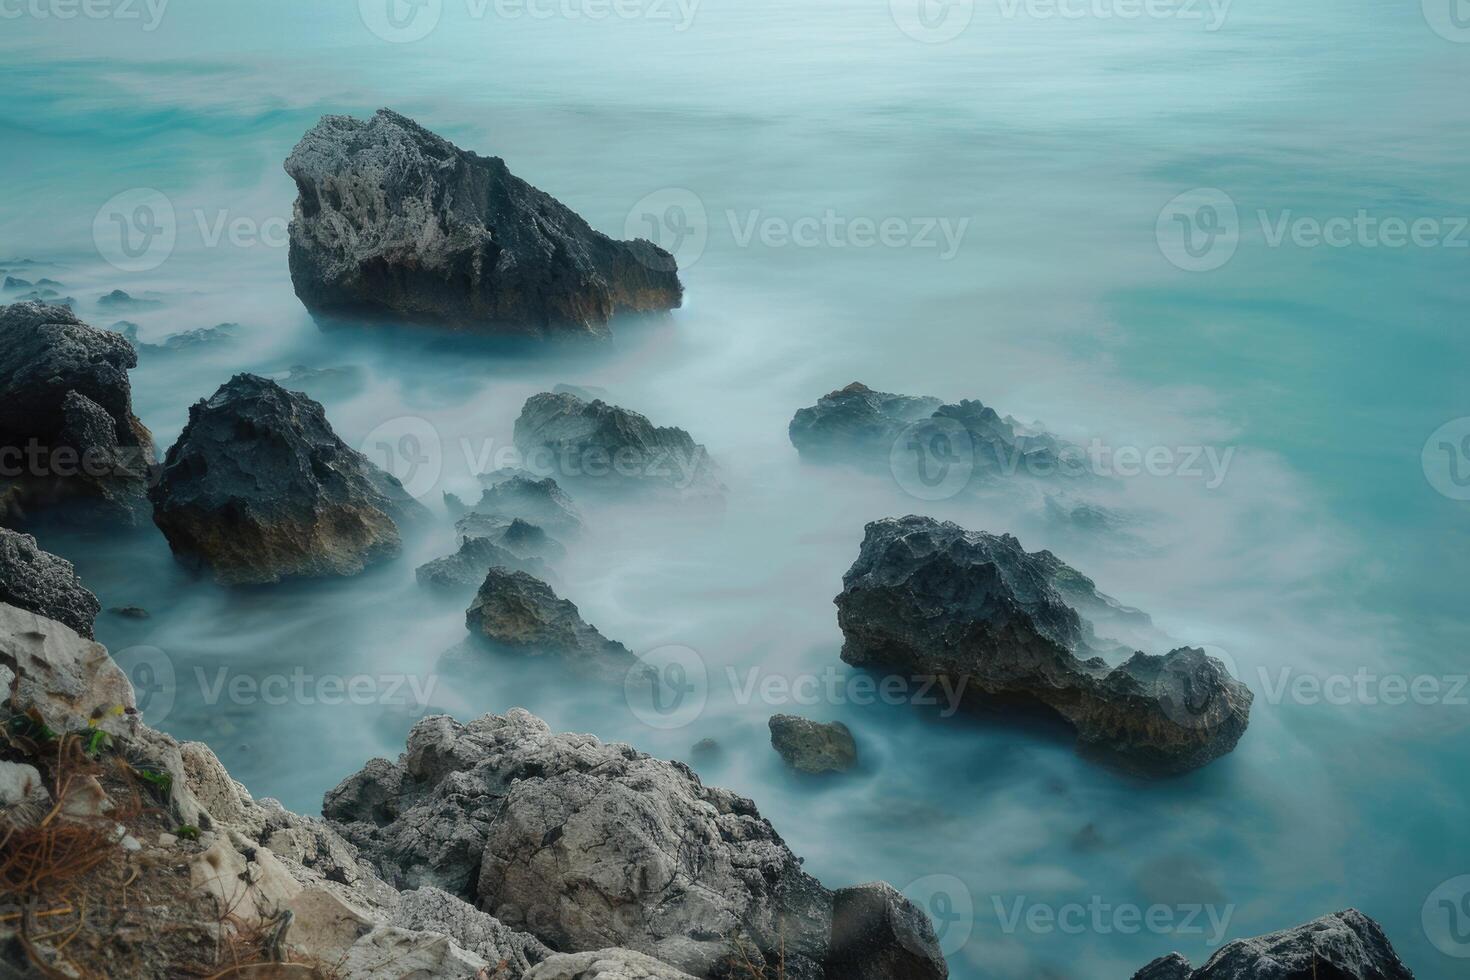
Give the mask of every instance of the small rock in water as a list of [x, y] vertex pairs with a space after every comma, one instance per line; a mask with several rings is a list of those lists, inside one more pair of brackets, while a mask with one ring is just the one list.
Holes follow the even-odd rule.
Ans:
[[519, 557], [488, 538], [475, 537], [466, 539], [455, 554], [435, 559], [416, 569], [416, 579], [421, 586], [449, 593], [473, 591], [482, 584], [492, 565], [522, 571], [543, 579], [550, 576], [550, 572], [540, 559]]
[[115, 289], [110, 292], [99, 297], [96, 304], [101, 307], [115, 309], [145, 309], [158, 307], [162, 304], [155, 300], [134, 297], [122, 289]]
[[34, 288], [35, 284], [27, 280], [7, 275], [4, 280], [3, 289], [7, 291], [11, 291]]
[[[508, 525], [517, 518], [559, 535], [574, 536], [583, 529], [582, 517], [569, 495], [550, 477], [540, 479], [519, 475], [515, 475], [487, 487], [467, 518], [473, 516], [483, 519], [479, 521], [461, 520], [466, 527], [477, 526], [485, 530], [475, 536], [492, 536], [494, 528]], [[471, 536], [463, 527], [460, 532], [462, 536]]]
[[108, 609], [109, 613], [125, 618], [137, 620], [143, 620], [151, 617], [149, 611], [141, 607], [135, 606], [115, 606]]
[[811, 774], [849, 771], [857, 764], [857, 747], [850, 730], [840, 722], [822, 724], [797, 716], [778, 714], [769, 719], [772, 746], [789, 766], [800, 772]]
[[284, 163], [299, 192], [290, 226], [289, 266], [295, 292], [309, 311], [329, 316], [383, 318], [424, 322], [509, 337], [609, 336], [608, 321], [614, 314], [669, 310], [680, 306], [683, 292], [672, 255], [648, 241], [619, 242], [596, 231], [565, 205], [510, 173], [504, 161], [463, 150], [399, 114], [383, 108], [368, 121], [330, 114], [304, 135]]
[[633, 663], [633, 656], [622, 644], [605, 638], [597, 629], [583, 620], [575, 604], [557, 596], [549, 585], [530, 574], [501, 567], [491, 567], [466, 614], [466, 625], [473, 636], [489, 641], [497, 646], [535, 655], [554, 654], [618, 670], [620, 677]]

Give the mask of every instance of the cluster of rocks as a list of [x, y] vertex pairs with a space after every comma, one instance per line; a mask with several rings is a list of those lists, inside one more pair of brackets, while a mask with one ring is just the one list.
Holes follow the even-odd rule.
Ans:
[[128, 321], [119, 321], [111, 327], [125, 336], [140, 355], [145, 357], [189, 353], [229, 346], [237, 341], [241, 328], [238, 323], [228, 322], [209, 327], [196, 328], [169, 335], [159, 344], [145, 343], [138, 338], [139, 325]]
[[707, 450], [680, 427], [654, 426], [645, 416], [598, 399], [589, 402], [569, 391], [558, 393], [543, 392], [528, 399], [514, 425], [514, 443], [521, 454], [539, 470], [547, 469], [571, 484], [588, 491], [605, 494], [652, 491], [684, 497], [716, 497], [725, 491]]
[[133, 413], [128, 371], [137, 365], [137, 356], [126, 340], [116, 334], [87, 326], [67, 308], [29, 301], [0, 308], [0, 468], [0, 521], [7, 523], [28, 519], [35, 512], [65, 503], [68, 516], [133, 526], [146, 522], [148, 507], [146, 495], [154, 452], [151, 435]]
[[967, 703], [978, 707], [1000, 699], [1039, 703], [1052, 709], [1076, 729], [1081, 748], [1135, 771], [1168, 775], [1198, 768], [1230, 751], [1246, 729], [1253, 694], [1217, 661], [1198, 649], [1180, 648], [1161, 656], [1138, 652], [1116, 667], [1094, 653], [1095, 634], [1076, 607], [1124, 608], [1097, 593], [1089, 580], [1047, 552], [1027, 553], [1013, 536], [968, 532], [952, 523], [912, 516], [869, 523], [856, 561], [844, 576], [842, 592], [835, 599], [844, 640], [842, 658], [851, 665], [941, 679]]
[[1413, 974], [1400, 960], [1379, 924], [1355, 909], [1348, 909], [1284, 931], [1229, 943], [1216, 952], [1203, 967], [1194, 970], [1187, 959], [1176, 952], [1154, 961], [1134, 975], [1133, 980], [1413, 980]]
[[614, 314], [670, 310], [682, 304], [682, 290], [673, 256], [648, 241], [619, 242], [596, 231], [565, 205], [510, 173], [504, 161], [463, 150], [400, 114], [384, 109], [365, 121], [345, 116], [327, 115], [299, 141], [284, 164], [299, 191], [289, 228], [289, 265], [295, 291], [308, 310], [328, 317], [389, 318], [510, 336], [609, 336], [608, 321]]
[[[913, 465], [915, 453], [933, 453], [970, 467], [969, 480], [988, 480], [996, 477], [1077, 475], [1068, 469], [1070, 445], [1041, 428], [1002, 415], [974, 399], [946, 405], [939, 398], [879, 392], [857, 382], [821, 397], [815, 405], [797, 410], [788, 428], [790, 440], [804, 460], [888, 467], [901, 459]], [[935, 447], [936, 442], [943, 444], [942, 454]]]
[[185, 429], [167, 453], [157, 485], [151, 490], [155, 520], [176, 555], [188, 565], [209, 570], [218, 582], [235, 585], [277, 582], [286, 577], [355, 574], [374, 563], [397, 555], [401, 549], [399, 522], [416, 520], [428, 514], [395, 479], [343, 442], [332, 429], [319, 402], [256, 375], [239, 374], [191, 408]]

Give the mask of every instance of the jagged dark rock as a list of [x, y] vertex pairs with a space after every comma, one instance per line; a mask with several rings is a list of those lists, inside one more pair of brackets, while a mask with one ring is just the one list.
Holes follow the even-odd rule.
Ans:
[[72, 563], [41, 549], [34, 537], [0, 527], [0, 601], [61, 623], [88, 639], [93, 637], [95, 620], [101, 609], [100, 600], [81, 583]]
[[880, 454], [886, 458], [899, 434], [911, 423], [931, 416], [942, 404], [941, 399], [925, 396], [910, 396], [874, 391], [858, 381], [824, 396], [813, 406], [797, 410], [789, 427], [789, 436], [794, 446], [804, 457], [845, 459], [856, 455], [869, 456]]
[[1203, 967], [1192, 971], [1189, 961], [1177, 952], [1154, 961], [1134, 975], [1133, 980], [1413, 980], [1413, 974], [1400, 960], [1378, 923], [1353, 908], [1293, 928], [1254, 938], [1231, 942], [1215, 953]]
[[947, 980], [948, 968], [930, 919], [887, 882], [876, 882], [839, 890], [834, 894], [831, 957], [827, 976], [851, 980]]
[[589, 403], [570, 393], [541, 393], [528, 398], [514, 426], [514, 443], [534, 471], [555, 473], [563, 482], [592, 491], [616, 493], [635, 488], [677, 492], [681, 496], [719, 495], [724, 492], [705, 447], [696, 443], [686, 431], [673, 427], [657, 427], [641, 414], [596, 400]]
[[421, 586], [443, 592], [457, 593], [474, 591], [483, 583], [490, 568], [496, 566], [524, 572], [540, 578], [546, 578], [551, 574], [543, 562], [535, 558], [523, 558], [500, 546], [488, 538], [475, 537], [464, 540], [456, 553], [433, 560], [416, 568], [416, 579]]
[[3, 289], [7, 291], [14, 291], [34, 288], [35, 283], [31, 281], [16, 277], [7, 275], [4, 280]]
[[538, 525], [518, 517], [508, 519], [502, 516], [471, 513], [456, 521], [456, 530], [461, 542], [476, 538], [485, 538], [519, 558], [555, 562], [566, 557], [566, 548]]
[[[832, 972], [833, 895], [811, 877], [750, 800], [703, 784], [691, 770], [588, 735], [554, 734], [544, 722], [518, 708], [503, 716], [487, 715], [464, 726], [443, 715], [415, 724], [399, 762], [376, 759], [326, 795], [324, 814], [387, 878], [404, 886], [431, 884], [470, 900], [514, 929], [524, 929], [563, 953], [629, 947], [702, 979], [742, 976], [741, 948], [770, 976], [784, 957], [785, 980], [819, 980], [844, 974]], [[905, 956], [878, 935], [864, 954], [891, 962]], [[907, 923], [915, 910], [896, 916]]]
[[[491, 529], [502, 525], [506, 527], [517, 518], [563, 536], [576, 536], [583, 528], [582, 516], [569, 495], [550, 477], [538, 479], [532, 476], [516, 474], [494, 482], [485, 488], [480, 499], [471, 509], [471, 513], [487, 519], [472, 523], [486, 531], [481, 536], [490, 536]], [[461, 536], [469, 536], [465, 530], [461, 530]]]
[[1217, 661], [1198, 649], [1181, 648], [1160, 657], [1138, 652], [1115, 668], [1093, 653], [1094, 631], [1073, 606], [1091, 583], [1048, 552], [1027, 553], [1013, 536], [968, 532], [952, 523], [914, 516], [869, 523], [858, 559], [844, 577], [844, 590], [835, 600], [845, 640], [841, 657], [851, 665], [943, 678], [970, 703], [980, 705], [988, 698], [1038, 702], [1051, 708], [1074, 726], [1083, 749], [1131, 770], [1156, 775], [1186, 772], [1231, 751], [1247, 726], [1252, 694]]
[[682, 291], [673, 256], [648, 241], [619, 242], [598, 232], [557, 200], [513, 175], [502, 160], [462, 150], [398, 113], [382, 109], [369, 120], [327, 115], [297, 143], [284, 165], [299, 190], [290, 225], [289, 265], [296, 293], [311, 312], [333, 316], [386, 318], [442, 324], [449, 327], [520, 336], [578, 335], [604, 337], [613, 314], [669, 310], [681, 305]]
[[849, 771], [857, 764], [857, 747], [850, 730], [840, 722], [823, 724], [793, 715], [778, 714], [771, 717], [768, 722], [773, 747], [788, 765], [799, 772], [814, 774]]
[[607, 639], [594, 627], [584, 621], [574, 603], [558, 597], [552, 588], [543, 581], [525, 572], [494, 565], [488, 569], [472, 603], [466, 612], [466, 624], [472, 636], [500, 648], [535, 656], [552, 655], [578, 662], [595, 670], [622, 677], [635, 661], [632, 655], [621, 643]]
[[118, 334], [93, 328], [62, 307], [33, 302], [0, 307], [0, 520], [19, 521], [31, 512], [67, 503], [66, 517], [136, 526], [147, 519], [146, 489], [155, 454], [150, 434], [133, 413], [128, 371], [138, 363], [134, 349]]
[[196, 328], [167, 336], [161, 344], [144, 343], [138, 340], [138, 325], [122, 320], [122, 332], [142, 356], [191, 353], [232, 344], [236, 341], [241, 327], [236, 323], [221, 323], [211, 327]]
[[99, 307], [115, 309], [146, 309], [160, 306], [160, 301], [135, 297], [120, 289], [115, 289], [98, 297], [96, 303]]
[[407, 494], [400, 483], [336, 437], [320, 403], [257, 376], [242, 373], [190, 408], [188, 424], [167, 454], [160, 481], [150, 493], [156, 521], [179, 559], [192, 566], [209, 569], [218, 581], [228, 584], [272, 583], [285, 578], [356, 574], [372, 563], [398, 555], [401, 545], [398, 522], [423, 517], [427, 512]]

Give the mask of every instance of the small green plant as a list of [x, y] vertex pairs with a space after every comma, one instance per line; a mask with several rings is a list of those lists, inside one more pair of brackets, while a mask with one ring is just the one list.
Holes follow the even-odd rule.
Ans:
[[198, 841], [201, 832], [198, 827], [190, 824], [182, 824], [174, 829], [174, 835], [179, 838], [185, 840]]
[[87, 755], [95, 757], [112, 747], [112, 737], [105, 731], [93, 728], [84, 735], [83, 749]]
[[131, 770], [135, 775], [166, 796], [171, 791], [172, 783], [172, 775], [164, 770], [141, 766], [134, 766]]

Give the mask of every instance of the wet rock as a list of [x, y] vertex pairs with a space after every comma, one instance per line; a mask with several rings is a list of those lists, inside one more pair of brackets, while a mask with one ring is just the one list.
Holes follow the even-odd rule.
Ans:
[[877, 882], [839, 890], [834, 895], [830, 974], [848, 980], [947, 980], [948, 968], [930, 919], [887, 882]]
[[84, 520], [135, 525], [147, 518], [146, 488], [154, 453], [150, 434], [132, 412], [129, 370], [137, 365], [136, 354], [124, 337], [90, 327], [65, 308], [33, 302], [0, 307], [0, 453], [4, 453], [4, 475], [0, 477], [0, 519], [18, 520], [26, 514], [59, 504], [69, 504], [66, 515]]
[[690, 759], [697, 764], [702, 764], [718, 760], [723, 754], [723, 748], [715, 738], [706, 737], [699, 740], [690, 749]]
[[345, 398], [360, 393], [365, 387], [363, 372], [359, 367], [350, 365], [321, 368], [313, 368], [301, 365], [293, 365], [283, 374], [272, 377], [290, 390], [306, 392], [318, 398], [329, 396], [335, 398]]
[[514, 426], [514, 443], [536, 471], [556, 473], [562, 479], [593, 492], [616, 493], [632, 489], [671, 491], [683, 496], [719, 495], [724, 491], [705, 446], [695, 443], [687, 431], [673, 427], [655, 427], [645, 416], [598, 400], [587, 402], [571, 394], [540, 393], [527, 400]]
[[858, 381], [821, 397], [816, 405], [798, 410], [789, 426], [789, 438], [801, 456], [821, 459], [847, 459], [858, 456], [887, 458], [899, 434], [912, 423], [931, 416], [942, 404], [941, 399], [925, 396], [911, 396], [875, 391]]
[[646, 955], [627, 949], [612, 948], [587, 953], [556, 954], [533, 969], [527, 976], [527, 980], [696, 980], [690, 975]]
[[569, 495], [550, 477], [538, 479], [527, 475], [515, 474], [487, 486], [471, 512], [487, 520], [467, 522], [460, 532], [463, 538], [476, 529], [483, 530], [475, 536], [492, 536], [491, 529], [503, 526], [507, 528], [517, 518], [555, 534], [570, 537], [581, 532], [583, 525], [582, 516]]
[[567, 556], [565, 547], [539, 526], [517, 517], [508, 520], [500, 515], [469, 514], [455, 524], [461, 541], [482, 537], [522, 559], [538, 559], [548, 562], [559, 561]]
[[35, 284], [31, 281], [8, 275], [4, 278], [3, 289], [7, 291], [11, 291], [26, 290], [34, 288]]
[[61, 623], [9, 604], [0, 603], [0, 691], [10, 690], [10, 708], [17, 714], [30, 713], [53, 732], [58, 734], [96, 727], [115, 735], [127, 734], [134, 727], [136, 708], [131, 682], [103, 648]]
[[161, 344], [143, 343], [138, 338], [138, 326], [127, 322], [122, 332], [142, 356], [148, 356], [191, 353], [233, 344], [237, 340], [241, 327], [236, 323], [223, 323], [210, 327], [196, 328], [167, 336]]
[[792, 715], [778, 714], [768, 719], [772, 746], [789, 766], [800, 772], [811, 774], [850, 771], [857, 763], [856, 744], [848, 727], [840, 722], [823, 724]]
[[750, 800], [702, 784], [687, 766], [650, 758], [623, 744], [604, 743], [589, 735], [553, 734], [545, 723], [519, 708], [503, 716], [488, 715], [464, 726], [443, 715], [419, 721], [409, 736], [406, 754], [396, 763], [377, 760], [327, 794], [323, 813], [389, 878], [404, 885], [431, 884], [472, 901], [510, 927], [528, 931], [556, 950], [583, 952], [617, 946], [636, 950], [697, 977], [723, 977], [738, 969], [743, 951], [773, 974], [783, 952], [787, 980], [818, 980], [827, 975], [832, 928], [832, 895], [810, 876]]
[[858, 559], [844, 577], [844, 590], [835, 600], [844, 637], [843, 659], [854, 666], [894, 670], [943, 679], [969, 703], [981, 706], [987, 698], [1047, 704], [1076, 728], [1081, 748], [1131, 770], [1156, 776], [1189, 771], [1230, 752], [1245, 730], [1253, 695], [1216, 660], [1197, 649], [1182, 648], [1160, 657], [1138, 652], [1116, 668], [1092, 653], [1093, 630], [1070, 603], [1086, 594], [1085, 579], [1047, 552], [1027, 553], [1013, 536], [966, 532], [955, 524], [914, 516], [869, 523]]
[[537, 656], [550, 654], [581, 662], [595, 668], [609, 670], [621, 677], [632, 664], [632, 655], [622, 644], [605, 638], [597, 629], [583, 620], [575, 604], [556, 595], [549, 585], [534, 576], [502, 567], [490, 567], [466, 615], [466, 625], [473, 637], [490, 642], [497, 647]]
[[476, 537], [466, 539], [455, 554], [435, 559], [415, 569], [419, 585], [439, 591], [452, 593], [473, 591], [483, 583], [490, 568], [498, 566], [544, 578], [551, 573], [539, 559], [524, 559], [501, 547], [488, 538]]
[[110, 614], [129, 619], [138, 620], [145, 620], [152, 617], [148, 610], [137, 606], [117, 606], [107, 609]]
[[426, 517], [427, 511], [407, 494], [398, 480], [346, 445], [332, 430], [319, 403], [257, 376], [242, 373], [190, 408], [188, 424], [167, 454], [160, 481], [149, 494], [155, 506], [154, 518], [181, 562], [211, 572], [216, 580], [231, 585], [270, 583], [286, 578], [357, 574], [370, 565], [397, 555], [402, 547], [398, 522]]
[[71, 563], [39, 548], [36, 538], [0, 527], [0, 601], [62, 623], [86, 638], [92, 638], [95, 620], [102, 607], [96, 596], [85, 588]]
[[599, 233], [563, 204], [511, 174], [503, 160], [464, 151], [398, 113], [383, 109], [367, 120], [327, 115], [301, 139], [284, 164], [299, 190], [290, 227], [289, 265], [296, 293], [311, 312], [333, 316], [391, 318], [513, 336], [608, 336], [608, 319], [617, 313], [670, 310], [680, 305], [682, 293], [673, 256], [647, 241], [620, 242]]
[[1263, 936], [1231, 942], [1215, 953], [1203, 967], [1192, 971], [1189, 961], [1177, 953], [1156, 960], [1134, 975], [1133, 980], [1414, 980], [1411, 971], [1401, 962], [1379, 924], [1354, 908], [1317, 919], [1304, 925]]
[[108, 293], [100, 296], [95, 303], [100, 307], [111, 309], [147, 309], [157, 307], [161, 305], [158, 301], [134, 297], [122, 289], [115, 289]]

